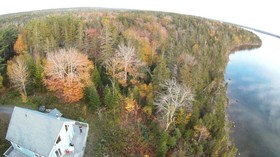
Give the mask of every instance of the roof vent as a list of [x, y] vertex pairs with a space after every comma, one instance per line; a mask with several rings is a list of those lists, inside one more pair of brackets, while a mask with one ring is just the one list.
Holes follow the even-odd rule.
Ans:
[[41, 105], [38, 110], [41, 112], [45, 112], [46, 110], [46, 109], [45, 105]]

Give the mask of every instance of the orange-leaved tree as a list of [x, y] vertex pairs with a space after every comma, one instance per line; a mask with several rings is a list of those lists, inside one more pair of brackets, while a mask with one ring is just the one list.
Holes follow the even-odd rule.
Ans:
[[22, 55], [18, 56], [16, 56], [11, 60], [8, 61], [7, 66], [7, 74], [9, 77], [10, 81], [14, 87], [16, 87], [19, 91], [21, 95], [22, 99], [22, 102], [26, 102], [27, 100], [26, 84], [28, 83], [29, 74], [28, 71], [28, 67], [26, 62], [26, 58]]
[[47, 55], [46, 62], [44, 68], [44, 76], [43, 83], [47, 86], [48, 90], [55, 92], [58, 98], [65, 102], [71, 103], [79, 101], [83, 96], [83, 88], [90, 85], [90, 73], [93, 68], [93, 63], [88, 59], [87, 55], [83, 54], [72, 48], [67, 49], [60, 49], [54, 52], [49, 52]]
[[23, 43], [22, 36], [23, 35], [19, 34], [17, 40], [14, 45], [14, 49], [17, 54], [21, 54], [25, 52], [27, 48], [27, 46]]

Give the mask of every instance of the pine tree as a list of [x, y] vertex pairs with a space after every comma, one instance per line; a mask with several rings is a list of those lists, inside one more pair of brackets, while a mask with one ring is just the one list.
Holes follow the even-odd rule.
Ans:
[[33, 87], [34, 90], [37, 90], [41, 92], [43, 88], [43, 81], [42, 83], [43, 75], [43, 67], [42, 67], [40, 58], [39, 53], [35, 53], [32, 57], [32, 55], [28, 53], [25, 53], [24, 55], [26, 58], [26, 64], [27, 64], [30, 75], [30, 86]]
[[111, 106], [113, 99], [112, 101], [113, 97], [112, 99], [112, 94], [111, 89], [107, 86], [106, 85], [104, 92], [104, 104], [110, 108], [113, 106]]
[[160, 62], [154, 70], [153, 73], [152, 77], [152, 81], [154, 86], [154, 91], [158, 91], [159, 89], [159, 85], [163, 83], [167, 80], [170, 79], [170, 70], [168, 69], [166, 59], [162, 57]]
[[157, 148], [157, 156], [160, 157], [166, 156], [166, 154], [168, 150], [167, 142], [168, 138], [169, 135], [165, 132], [164, 131], [160, 138], [159, 142], [159, 146]]
[[98, 68], [96, 68], [98, 67], [94, 68], [92, 75], [92, 80], [96, 86], [98, 90], [99, 89], [102, 88], [102, 82], [100, 74]]
[[110, 86], [106, 86], [104, 92], [104, 104], [111, 109], [114, 109], [119, 103], [119, 88], [115, 88], [115, 92], [114, 89], [109, 87]]
[[84, 46], [85, 30], [84, 32], [85, 28], [85, 24], [81, 21], [79, 21], [78, 25], [76, 29], [77, 29], [76, 42], [78, 48], [81, 49], [84, 47]]
[[139, 90], [138, 86], [134, 86], [132, 92], [135, 100], [136, 100], [138, 104], [140, 104], [139, 91]]
[[35, 74], [34, 72], [35, 76], [35, 87], [39, 89], [42, 89], [42, 84], [43, 82], [42, 83], [43, 76], [42, 78], [43, 68], [41, 64], [40, 58], [36, 58], [35, 65]]
[[94, 84], [90, 87], [89, 88], [89, 96], [88, 94], [89, 100], [89, 104], [92, 109], [96, 109], [96, 108], [100, 107], [101, 103], [100, 101], [100, 97], [98, 93]]
[[4, 29], [0, 29], [0, 73], [4, 74], [3, 73], [6, 61], [14, 55], [13, 46], [17, 38], [18, 33], [17, 28], [13, 26], [10, 26]]
[[174, 135], [177, 141], [178, 140], [180, 139], [182, 135], [179, 128], [175, 128], [174, 133]]
[[112, 56], [113, 52], [113, 48], [114, 42], [112, 35], [112, 33], [110, 27], [107, 25], [105, 25], [104, 29], [103, 27], [102, 35], [100, 40], [101, 42], [100, 41], [101, 46], [100, 44], [101, 53], [99, 57], [98, 56], [98, 61], [102, 62], [108, 58]]

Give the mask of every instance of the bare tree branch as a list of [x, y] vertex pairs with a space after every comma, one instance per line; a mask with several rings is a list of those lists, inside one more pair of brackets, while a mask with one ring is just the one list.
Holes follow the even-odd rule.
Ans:
[[165, 121], [165, 131], [168, 130], [169, 126], [174, 122], [175, 118], [175, 114], [178, 109], [183, 107], [189, 112], [191, 112], [192, 106], [191, 102], [194, 100], [194, 96], [189, 88], [183, 85], [178, 84], [175, 78], [172, 79], [167, 81], [163, 84], [160, 84], [163, 90], [162, 92], [158, 94], [158, 98], [154, 103], [159, 111], [157, 112], [161, 114], [161, 119]]
[[21, 56], [15, 56], [12, 60], [8, 61], [7, 73], [10, 79], [10, 80], [14, 87], [18, 88], [20, 92], [25, 98], [22, 99], [26, 99], [27, 95], [26, 90], [26, 84], [27, 86], [29, 76], [27, 64], [26, 64], [24, 56], [20, 55]]
[[69, 48], [71, 49], [61, 49], [56, 52], [51, 52], [47, 54], [46, 63], [44, 69], [45, 78], [44, 79], [44, 83], [50, 91], [56, 92], [58, 97], [62, 98], [66, 102], [75, 102], [79, 100], [83, 97], [83, 88], [88, 85], [89, 85], [90, 81], [90, 73], [93, 68], [93, 64], [92, 63], [85, 54], [79, 53], [77, 50]]
[[[136, 81], [138, 77], [143, 77], [143, 73], [141, 73], [140, 68], [142, 68], [145, 64], [138, 59], [136, 53], [135, 49], [133, 46], [129, 46], [131, 45], [126, 46], [122, 43], [116, 51], [115, 55], [105, 60], [103, 64], [104, 64], [106, 68], [108, 73], [113, 79], [117, 79], [119, 83], [123, 86], [127, 86], [129, 82]], [[133, 78], [129, 81], [129, 76]]]

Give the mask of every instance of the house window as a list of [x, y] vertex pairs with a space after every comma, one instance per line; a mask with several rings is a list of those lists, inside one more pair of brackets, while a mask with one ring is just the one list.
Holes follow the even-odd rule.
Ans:
[[59, 157], [62, 155], [61, 150], [59, 149], [55, 151], [56, 156]]
[[61, 140], [60, 136], [59, 136], [56, 142], [57, 145]]
[[65, 129], [67, 133], [68, 130], [68, 125], [65, 125]]

